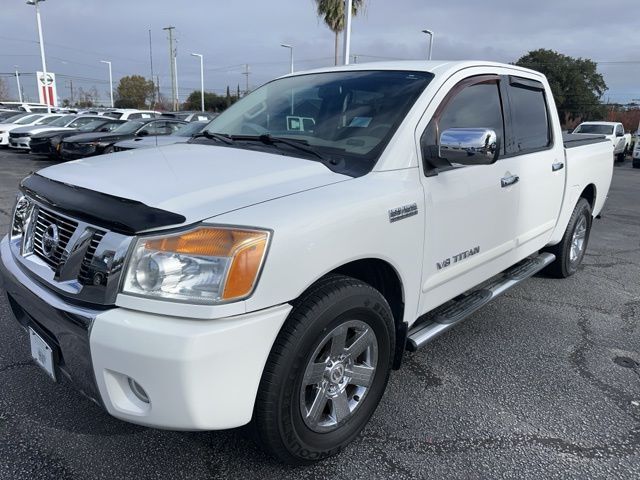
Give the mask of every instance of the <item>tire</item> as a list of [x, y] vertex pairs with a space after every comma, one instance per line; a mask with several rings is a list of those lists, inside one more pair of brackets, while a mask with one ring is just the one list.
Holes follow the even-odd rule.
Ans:
[[624, 153], [626, 152], [623, 152], [616, 155], [616, 161], [619, 162], [624, 162], [626, 154]]
[[114, 147], [113, 145], [109, 145], [104, 148], [102, 153], [105, 154], [109, 154], [114, 152]]
[[633, 160], [632, 164], [633, 168], [640, 168], [640, 159], [633, 159]]
[[[560, 243], [545, 250], [556, 255], [556, 260], [547, 267], [545, 271], [550, 275], [557, 278], [566, 278], [576, 273], [584, 257], [588, 244], [592, 222], [592, 214], [590, 205], [586, 199], [580, 198], [570, 218], [566, 231]], [[580, 236], [577, 230], [583, 231], [581, 245], [574, 244], [574, 235]], [[576, 247], [572, 254], [572, 246]]]
[[[391, 309], [383, 296], [371, 286], [353, 278], [340, 275], [332, 275], [317, 282], [294, 303], [294, 307], [276, 339], [266, 364], [260, 384], [254, 409], [253, 424], [256, 438], [266, 452], [285, 463], [295, 465], [307, 464], [339, 453], [360, 433], [374, 412], [384, 392], [392, 365], [395, 342], [395, 328]], [[341, 361], [335, 353], [347, 354], [347, 358]], [[355, 345], [357, 350], [350, 354], [345, 353]], [[360, 379], [355, 379], [354, 374], [360, 374]], [[355, 353], [362, 348], [366, 348], [359, 354]]]

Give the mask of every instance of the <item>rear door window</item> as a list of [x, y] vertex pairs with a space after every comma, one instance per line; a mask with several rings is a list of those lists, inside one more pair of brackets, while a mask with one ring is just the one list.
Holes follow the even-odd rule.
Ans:
[[511, 77], [507, 89], [510, 105], [511, 122], [506, 145], [507, 154], [523, 154], [548, 148], [552, 145], [552, 138], [544, 86], [539, 82], [515, 77]]

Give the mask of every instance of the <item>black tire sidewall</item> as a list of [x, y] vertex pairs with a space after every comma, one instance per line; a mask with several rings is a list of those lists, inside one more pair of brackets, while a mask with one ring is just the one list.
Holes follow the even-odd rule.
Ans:
[[[305, 312], [304, 322], [307, 326], [299, 337], [294, 340], [296, 344], [292, 351], [291, 358], [284, 358], [286, 376], [279, 394], [277, 420], [283, 445], [289, 454], [300, 462], [312, 462], [338, 453], [357, 436], [374, 412], [384, 392], [388, 379], [393, 357], [394, 331], [390, 309], [383, 297], [370, 287], [352, 287], [331, 296], [328, 308], [317, 309], [311, 308]], [[374, 380], [362, 403], [350, 418], [339, 429], [326, 433], [316, 433], [309, 429], [304, 422], [300, 408], [300, 394], [304, 372], [311, 356], [322, 339], [332, 330], [340, 324], [350, 320], [359, 320], [368, 324], [374, 331], [378, 344], [378, 358]]]
[[[588, 244], [591, 228], [592, 219], [590, 205], [586, 200], [580, 199], [571, 218], [570, 226], [567, 230], [567, 235], [563, 243], [563, 251], [562, 255], [563, 267], [567, 277], [576, 273], [585, 255]], [[571, 245], [574, 233], [581, 217], [585, 217], [587, 224], [584, 245], [580, 256], [573, 262], [571, 261], [570, 256]]]

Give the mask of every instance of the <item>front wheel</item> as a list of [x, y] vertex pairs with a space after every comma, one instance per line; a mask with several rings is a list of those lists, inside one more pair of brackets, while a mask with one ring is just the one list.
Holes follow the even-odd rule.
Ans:
[[358, 435], [374, 412], [384, 392], [392, 365], [395, 334], [394, 322], [390, 308], [384, 297], [372, 287], [356, 279], [334, 274], [316, 283], [297, 301], [274, 344], [263, 373], [254, 410], [254, 423], [259, 441], [267, 452], [288, 464], [307, 464], [338, 453]]
[[560, 243], [547, 249], [550, 252], [556, 255], [556, 260], [547, 267], [546, 272], [555, 277], [560, 278], [565, 278], [576, 273], [584, 257], [588, 243], [592, 222], [592, 214], [590, 205], [586, 199], [580, 198], [573, 212], [564, 235]]

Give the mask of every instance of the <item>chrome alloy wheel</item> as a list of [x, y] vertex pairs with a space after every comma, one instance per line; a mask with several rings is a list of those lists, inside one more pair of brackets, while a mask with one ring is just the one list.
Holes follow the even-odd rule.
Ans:
[[569, 256], [570, 263], [575, 263], [581, 256], [584, 250], [587, 231], [587, 220], [583, 214], [579, 220], [576, 226], [571, 240], [571, 244]]
[[373, 382], [375, 375], [378, 357], [378, 340], [371, 326], [361, 320], [351, 320], [340, 325], [327, 334], [320, 342], [310, 359], [305, 370], [300, 393], [300, 406], [302, 417], [306, 425], [315, 432], [324, 433], [335, 430], [353, 415], [366, 396]]

